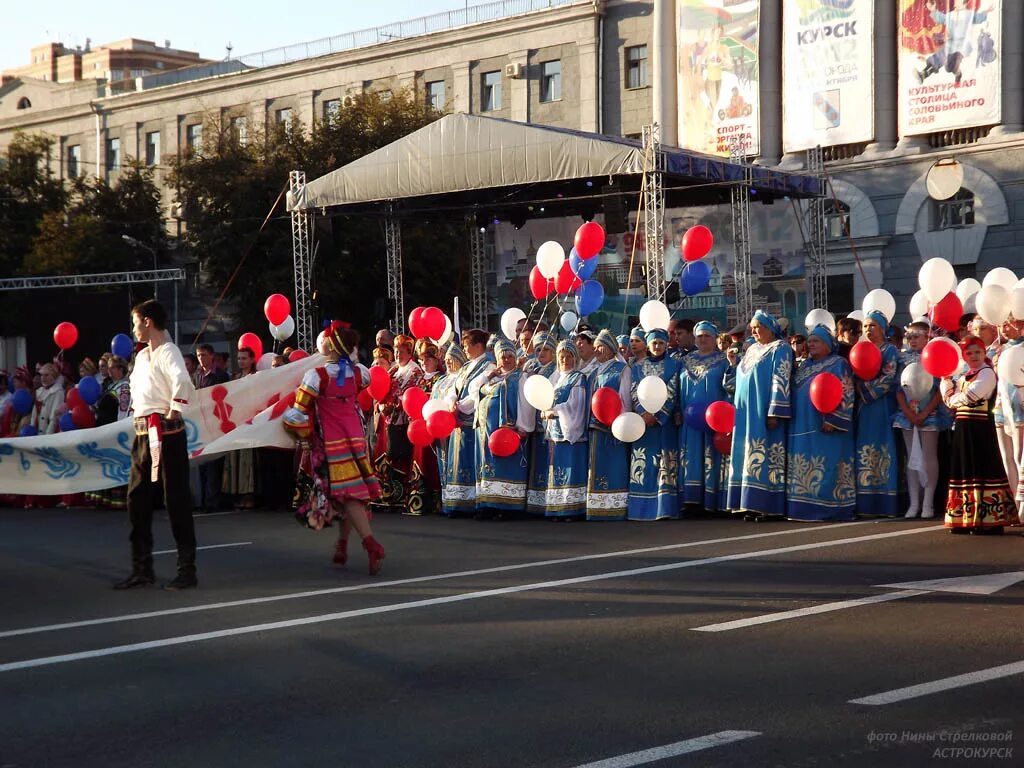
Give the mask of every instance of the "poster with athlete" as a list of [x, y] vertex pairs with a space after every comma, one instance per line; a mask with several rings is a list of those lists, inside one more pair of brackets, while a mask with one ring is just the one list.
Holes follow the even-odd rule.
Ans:
[[899, 125], [902, 136], [999, 123], [1001, 119], [1001, 48], [1002, 0], [900, 0], [899, 59]]

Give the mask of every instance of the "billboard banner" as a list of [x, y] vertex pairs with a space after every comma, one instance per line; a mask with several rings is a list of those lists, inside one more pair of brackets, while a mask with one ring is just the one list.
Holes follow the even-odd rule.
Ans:
[[680, 147], [721, 156], [728, 156], [735, 145], [746, 155], [757, 155], [759, 151], [759, 0], [677, 0], [678, 118]]
[[785, 152], [797, 152], [815, 147], [864, 142], [874, 139], [873, 110], [874, 99], [873, 76], [873, 26], [874, 0], [783, 0], [783, 139]]
[[899, 123], [901, 136], [999, 123], [1001, 119], [1001, 52], [1002, 0], [900, 0], [899, 35]]

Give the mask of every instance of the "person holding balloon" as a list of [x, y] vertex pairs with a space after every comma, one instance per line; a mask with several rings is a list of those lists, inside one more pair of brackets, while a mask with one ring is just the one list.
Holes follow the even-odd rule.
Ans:
[[[549, 448], [546, 436], [546, 421], [542, 418], [538, 418], [530, 443], [530, 450], [527, 498], [527, 511], [533, 515], [543, 515], [545, 510], [546, 494], [549, 472]], [[557, 363], [555, 357], [558, 343], [550, 331], [542, 331], [535, 334], [533, 338], [534, 357], [524, 365], [524, 392], [528, 391], [525, 382], [535, 375], [550, 379], [555, 375]]]
[[56, 366], [51, 363], [46, 363], [40, 369], [41, 386], [36, 392], [36, 401], [37, 407], [34, 425], [37, 429], [39, 435], [55, 434], [58, 430], [59, 422], [59, 409], [63, 405], [65, 397], [63, 386], [63, 379], [59, 376]]
[[624, 520], [628, 503], [629, 477], [629, 453], [627, 447], [611, 434], [610, 426], [617, 416], [632, 409], [631, 391], [632, 383], [630, 368], [619, 353], [619, 343], [607, 328], [598, 333], [595, 343], [595, 358], [598, 363], [588, 379], [589, 390], [592, 394], [589, 428], [589, 449], [586, 516], [588, 520]]
[[[254, 509], [256, 505], [257, 481], [258, 473], [256, 448], [246, 448], [229, 452], [225, 457], [221, 485], [223, 493], [234, 498], [235, 508], [245, 510]], [[234, 379], [238, 380], [256, 373], [256, 355], [253, 349], [244, 346], [239, 348], [236, 359], [239, 369]]]
[[889, 322], [887, 316], [879, 310], [867, 311], [863, 324], [864, 339], [851, 349], [849, 361], [856, 376], [855, 383], [857, 398], [856, 423], [856, 444], [857, 510], [859, 515], [893, 517], [900, 517], [897, 458], [898, 454], [892, 422], [896, 407], [896, 391], [898, 387], [899, 352], [888, 340]]
[[[409, 514], [421, 514], [425, 512], [440, 512], [441, 488], [436, 441], [427, 446], [413, 445], [412, 460], [414, 467], [413, 475], [419, 474], [422, 482], [413, 489], [419, 498], [410, 497]], [[423, 372], [415, 384], [425, 392], [429, 400], [433, 395], [433, 390], [442, 379], [440, 352], [436, 344], [430, 338], [419, 338], [415, 345], [416, 358]]]
[[954, 412], [955, 420], [951, 453], [949, 487], [944, 525], [953, 533], [1002, 533], [1004, 526], [1014, 524], [1017, 519], [1015, 504], [1000, 460], [992, 415], [997, 378], [986, 356], [985, 342], [978, 337], [969, 335], [960, 342], [963, 357], [968, 367], [967, 372], [955, 382], [948, 377], [942, 379], [941, 386], [944, 403]]
[[[437, 379], [433, 385], [430, 395], [432, 401], [443, 403], [447, 411], [447, 397], [453, 386], [458, 373], [467, 360], [462, 348], [457, 343], [453, 342], [448, 345], [444, 353], [444, 362], [445, 370]], [[441, 509], [445, 503], [447, 487], [446, 481], [447, 475], [449, 447], [453, 436], [449, 436], [435, 441], [435, 446], [441, 492]]]
[[541, 414], [545, 424], [549, 456], [548, 464], [549, 470], [545, 492], [545, 518], [564, 520], [583, 519], [586, 514], [587, 490], [587, 426], [590, 413], [587, 380], [579, 368], [579, 351], [574, 342], [565, 339], [556, 346], [557, 370], [551, 378], [554, 395], [552, 407]]
[[792, 416], [787, 444], [787, 518], [804, 521], [850, 521], [856, 517], [855, 452], [853, 421], [855, 393], [851, 368], [845, 359], [838, 354], [838, 343], [826, 325], [817, 325], [806, 335], [807, 358], [798, 365], [793, 379]]
[[[684, 420], [679, 431], [679, 484], [680, 506], [691, 505], [709, 512], [717, 512], [725, 508], [725, 497], [722, 479], [722, 454], [713, 444], [714, 434], [708, 431], [706, 423], [692, 426]], [[703, 404], [701, 416], [702, 421], [708, 404], [717, 401], [726, 401], [730, 399], [724, 388], [724, 378], [729, 365], [724, 353], [716, 348], [718, 329], [711, 321], [700, 321], [693, 327], [693, 336], [696, 349], [680, 358], [679, 382], [678, 386], [680, 409], [684, 414], [690, 404]]]
[[374, 503], [402, 511], [409, 510], [412, 496], [419, 493], [418, 483], [414, 481], [412, 470], [412, 446], [407, 433], [410, 418], [403, 408], [403, 396], [408, 389], [416, 386], [423, 373], [414, 356], [415, 341], [411, 336], [400, 334], [394, 338], [395, 362], [388, 371], [391, 381], [391, 386], [387, 394], [378, 403], [379, 416], [376, 427], [377, 451], [375, 469], [382, 486], [382, 498]]
[[786, 514], [786, 457], [787, 423], [791, 416], [791, 379], [793, 371], [793, 353], [776, 318], [762, 310], [757, 310], [749, 324], [755, 341], [744, 353], [735, 369], [735, 423], [730, 457], [727, 496], [728, 508], [744, 516], [744, 520], [761, 522], [774, 519], [782, 519]]
[[634, 411], [642, 417], [646, 428], [642, 436], [632, 444], [630, 460], [630, 480], [627, 519], [647, 521], [679, 517], [678, 492], [678, 467], [679, 455], [678, 432], [675, 419], [678, 410], [679, 362], [668, 355], [668, 331], [664, 328], [653, 328], [646, 335], [648, 355], [633, 365], [631, 398]]

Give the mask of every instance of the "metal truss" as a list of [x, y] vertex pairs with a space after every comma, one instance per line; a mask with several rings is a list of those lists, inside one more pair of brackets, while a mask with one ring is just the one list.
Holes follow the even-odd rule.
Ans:
[[306, 183], [305, 171], [295, 170], [289, 173], [289, 194], [294, 206], [291, 213], [295, 304], [293, 309], [295, 323], [296, 341], [300, 349], [313, 352], [316, 341], [316, 337], [312, 307], [312, 259], [310, 246], [311, 214], [305, 210], [300, 210], [296, 204], [304, 194]]
[[385, 230], [385, 236], [387, 256], [387, 285], [388, 297], [394, 307], [394, 314], [391, 330], [395, 333], [401, 333], [405, 326], [404, 293], [402, 267], [402, 245], [400, 223], [394, 215], [393, 203], [389, 201], [386, 207]]
[[488, 302], [486, 279], [486, 229], [478, 226], [474, 216], [467, 217], [467, 224], [469, 231], [472, 272], [472, 303], [471, 307], [476, 328], [487, 328]]
[[659, 299], [663, 297], [666, 288], [664, 251], [664, 214], [665, 206], [663, 180], [665, 163], [661, 150], [660, 133], [660, 126], [655, 123], [643, 126], [642, 131], [643, 147], [645, 156], [643, 182], [644, 206], [646, 286], [648, 299]]
[[77, 275], [15, 278], [0, 279], [0, 291], [79, 287], [110, 285], [124, 285], [140, 283], [166, 282], [170, 281], [179, 282], [185, 280], [186, 274], [183, 269], [159, 269], [112, 273], [101, 273]]
[[[826, 211], [826, 199], [823, 194], [818, 194], [807, 203], [805, 215], [807, 236], [805, 242], [808, 267], [808, 301], [811, 308], [828, 309], [827, 282], [827, 263], [825, 215]], [[820, 185], [824, 190], [824, 162], [822, 148], [819, 146], [807, 151], [807, 172], [820, 180]]]
[[741, 138], [732, 143], [730, 154], [730, 161], [743, 167], [742, 179], [731, 188], [731, 208], [734, 244], [734, 270], [737, 320], [740, 324], [748, 322], [754, 312], [753, 299], [753, 274], [752, 269], [749, 212], [749, 191], [751, 183], [751, 175]]

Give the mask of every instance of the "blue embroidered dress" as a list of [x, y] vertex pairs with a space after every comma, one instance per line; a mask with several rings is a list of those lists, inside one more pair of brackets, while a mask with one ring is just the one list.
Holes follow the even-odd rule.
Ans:
[[[923, 431], [938, 431], [948, 429], [952, 426], [952, 416], [940, 398], [939, 404], [917, 429]], [[907, 349], [899, 352], [899, 362], [898, 373], [902, 374], [903, 370], [912, 363], [921, 363], [921, 352]], [[914, 428], [896, 404], [892, 423], [895, 429], [910, 430]], [[935, 394], [939, 394], [939, 379], [933, 377], [933, 386], [927, 397], [920, 402], [918, 411], [924, 408]]]
[[[854, 389], [853, 374], [847, 361], [836, 353], [819, 360], [807, 359], [798, 366], [794, 377], [792, 402], [793, 418], [789, 426], [787, 468], [788, 518], [806, 521], [837, 521], [854, 519], [856, 511], [855, 462], [855, 441], [853, 431]], [[843, 400], [831, 414], [821, 414], [812, 403], [810, 393], [813, 380], [822, 373], [831, 373], [839, 379], [843, 388]], [[822, 431], [827, 423], [834, 431]]]
[[856, 462], [857, 512], [862, 515], [902, 517], [903, 513], [899, 506], [897, 451], [895, 435], [892, 425], [896, 408], [895, 395], [898, 382], [899, 353], [893, 345], [886, 343], [881, 347], [882, 363], [878, 376], [868, 382], [854, 377], [858, 404], [856, 414]]
[[[730, 459], [727, 503], [729, 509], [774, 516], [786, 515], [786, 442], [787, 422], [791, 415], [790, 390], [794, 355], [787, 341], [777, 339], [767, 344], [755, 343], [747, 349], [735, 370], [735, 425]], [[769, 430], [766, 420], [771, 417], [778, 419], [777, 425]]]
[[[527, 511], [531, 514], [544, 515], [545, 511], [547, 485], [550, 466], [549, 446], [547, 440], [545, 422], [538, 418], [532, 435], [529, 441], [529, 455], [527, 505]], [[524, 369], [526, 376], [537, 374], [550, 379], [555, 371], [556, 365], [554, 361], [542, 365], [534, 359], [535, 365], [530, 366], [529, 375]]]
[[456, 406], [457, 426], [450, 438], [443, 488], [443, 513], [448, 516], [476, 512], [476, 446], [474, 429], [475, 413], [479, 390], [485, 374], [496, 366], [483, 355], [465, 364], [455, 377], [455, 381], [447, 396], [449, 403]]
[[[629, 488], [629, 448], [611, 434], [610, 427], [602, 423], [591, 413], [589, 421], [589, 463], [586, 512], [588, 520], [625, 520]], [[591, 375], [589, 390], [591, 394], [601, 387], [608, 387], [618, 392], [622, 401], [623, 413], [632, 410], [630, 369], [624, 362], [613, 359], [599, 365]]]
[[553, 409], [559, 417], [545, 421], [549, 450], [549, 471], [545, 493], [545, 517], [584, 517], [586, 510], [587, 471], [587, 420], [590, 409], [586, 378], [579, 370], [565, 372], [557, 372], [551, 377], [555, 392]]
[[527, 432], [533, 431], [536, 412], [526, 401], [522, 391], [522, 374], [518, 369], [486, 380], [480, 387], [478, 405], [476, 409], [476, 487], [476, 507], [516, 512], [524, 512], [526, 505], [528, 443], [522, 442], [519, 449], [507, 457], [495, 456], [490, 450], [488, 439], [493, 432], [502, 427], [510, 427]]
[[[725, 489], [722, 481], [722, 455], [713, 445], [713, 433], [703, 429], [697, 430], [690, 427], [684, 422], [679, 431], [679, 481], [680, 503], [698, 505], [709, 511], [717, 511], [725, 508]], [[695, 351], [680, 357], [679, 389], [680, 411], [684, 412], [687, 405], [698, 401], [709, 402], [731, 399], [724, 386], [724, 381], [729, 365], [725, 354], [718, 350], [705, 355]]]
[[[441, 375], [435, 383], [431, 391], [431, 400], [446, 401], [454, 385], [457, 372]], [[435, 440], [435, 444], [439, 476], [442, 481], [442, 490], [447, 478], [446, 469], [448, 452], [451, 436], [442, 440]]]
[[654, 414], [657, 419], [657, 426], [647, 426], [644, 435], [632, 444], [630, 460], [630, 476], [628, 514], [630, 520], [653, 520], [679, 517], [678, 492], [678, 431], [674, 419], [678, 409], [679, 362], [666, 354], [658, 359], [648, 357], [633, 366], [631, 393], [634, 412], [642, 415], [646, 413], [637, 396], [638, 383], [648, 376], [657, 376], [665, 382], [669, 395], [661, 410]]

